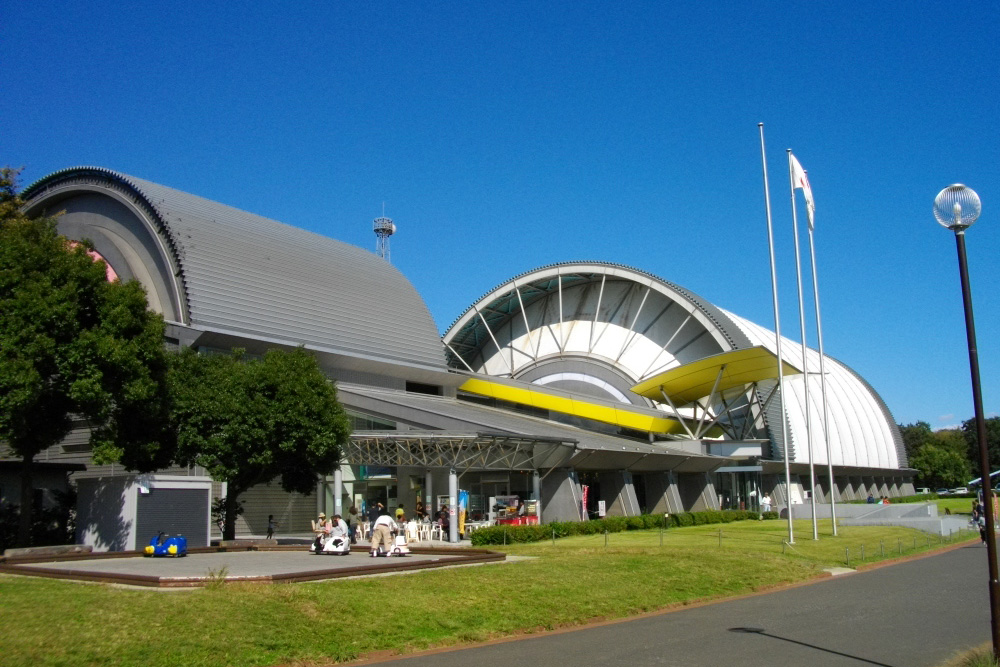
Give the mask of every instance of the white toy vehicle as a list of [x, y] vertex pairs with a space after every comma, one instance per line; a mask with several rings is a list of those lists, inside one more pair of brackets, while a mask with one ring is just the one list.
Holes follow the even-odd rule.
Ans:
[[310, 546], [310, 552], [316, 554], [339, 555], [346, 555], [350, 553], [350, 542], [349, 538], [339, 535], [329, 535], [331, 536], [320, 535]]
[[391, 551], [385, 552], [380, 544], [376, 553], [371, 554], [381, 557], [391, 556], [396, 557], [407, 556], [411, 554], [407, 544], [405, 536], [401, 535], [396, 535]]

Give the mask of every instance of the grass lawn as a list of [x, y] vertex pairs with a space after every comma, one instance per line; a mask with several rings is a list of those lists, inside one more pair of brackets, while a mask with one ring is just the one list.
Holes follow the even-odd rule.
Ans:
[[950, 510], [951, 514], [963, 514], [971, 516], [972, 510], [972, 498], [949, 498], [945, 497], [937, 499], [931, 502], [937, 505], [939, 511], [939, 515], [944, 515], [946, 509]]
[[660, 531], [632, 531], [605, 535], [585, 536], [506, 548], [508, 553], [535, 557], [517, 563], [421, 572], [395, 576], [289, 585], [227, 584], [186, 592], [160, 592], [0, 575], [0, 662], [6, 666], [122, 664], [163, 665], [304, 665], [347, 660], [378, 650], [408, 651], [573, 625], [598, 618], [623, 617], [704, 598], [727, 596], [814, 577], [827, 565], [843, 565], [845, 548], [858, 553], [864, 543], [868, 560], [880, 557], [880, 542], [888, 559], [899, 549], [911, 552], [917, 535], [917, 551], [936, 547], [938, 541], [910, 529], [887, 527], [840, 527], [838, 538], [831, 537], [829, 521], [820, 525], [820, 541], [812, 541], [809, 521], [796, 521], [796, 544], [781, 551], [787, 522], [746, 522], [675, 529]]

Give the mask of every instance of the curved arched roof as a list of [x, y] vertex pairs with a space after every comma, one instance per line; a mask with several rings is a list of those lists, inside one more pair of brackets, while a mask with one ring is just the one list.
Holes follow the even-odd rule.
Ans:
[[23, 190], [28, 213], [67, 211], [60, 219], [60, 231], [79, 238], [90, 236], [100, 253], [112, 263], [128, 263], [124, 276], [140, 278], [166, 318], [207, 331], [235, 334], [282, 344], [299, 344], [330, 353], [442, 370], [445, 366], [436, 325], [416, 289], [394, 266], [367, 250], [171, 188], [103, 168], [79, 167], [55, 172]]
[[[716, 306], [688, 290], [643, 271], [616, 264], [597, 262], [571, 262], [543, 267], [519, 275], [489, 291], [453, 323], [444, 337], [450, 366], [490, 375], [500, 375], [621, 400], [621, 378], [635, 384], [664, 370], [718, 353], [760, 345], [775, 350], [774, 333]], [[834, 465], [893, 469], [907, 463], [898, 429], [883, 401], [867, 383], [843, 364], [826, 357], [832, 453]], [[785, 410], [789, 436], [789, 452], [793, 462], [808, 462], [803, 393], [803, 374], [786, 379]], [[818, 353], [810, 349], [810, 416], [816, 433], [820, 433], [821, 408]], [[770, 403], [766, 416], [776, 457], [784, 447], [776, 400]], [[801, 366], [801, 346], [784, 338], [783, 357], [794, 366]], [[822, 434], [814, 436], [814, 463], [825, 463], [827, 459]]]

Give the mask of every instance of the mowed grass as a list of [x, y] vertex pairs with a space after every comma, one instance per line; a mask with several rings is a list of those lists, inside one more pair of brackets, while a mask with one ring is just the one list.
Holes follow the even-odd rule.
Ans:
[[160, 592], [12, 576], [0, 576], [0, 665], [29, 665], [313, 665], [348, 660], [376, 651], [404, 652], [580, 624], [595, 619], [624, 617], [695, 601], [739, 594], [816, 577], [826, 565], [836, 564], [846, 545], [874, 544], [919, 535], [920, 549], [928, 548], [923, 533], [888, 527], [841, 528], [837, 539], [827, 534], [813, 542], [809, 522], [796, 521], [796, 545], [780, 553], [786, 522], [745, 522], [722, 525], [722, 547], [717, 525], [663, 531], [641, 531], [608, 535], [586, 536], [507, 548], [507, 553], [534, 557], [500, 565], [447, 569], [394, 576], [291, 585], [228, 584], [186, 592]]
[[715, 550], [734, 550], [754, 554], [779, 554], [791, 559], [800, 559], [821, 567], [846, 566], [848, 557], [852, 567], [862, 563], [895, 558], [938, 547], [949, 542], [978, 537], [978, 532], [970, 530], [954, 534], [950, 540], [912, 529], [894, 526], [838, 526], [838, 535], [834, 538], [831, 520], [818, 520], [817, 525], [818, 539], [813, 539], [811, 520], [794, 520], [793, 525], [794, 544], [788, 544], [788, 525], [786, 520], [769, 520], [706, 525], [679, 529], [640, 531], [582, 536], [532, 544], [507, 546], [504, 550], [512, 554], [538, 555], [550, 550], [589, 548], [599, 551], [607, 544], [609, 548], [634, 547], [641, 548], [658, 547], [695, 550], [709, 553]]

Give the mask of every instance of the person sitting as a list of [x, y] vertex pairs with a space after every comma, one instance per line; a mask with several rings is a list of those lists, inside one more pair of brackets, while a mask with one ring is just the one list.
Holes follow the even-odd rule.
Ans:
[[313, 531], [316, 534], [315, 545], [316, 552], [322, 549], [324, 538], [329, 535], [332, 529], [332, 522], [327, 520], [325, 513], [320, 512], [317, 519], [312, 522]]
[[441, 509], [437, 512], [436, 519], [441, 527], [442, 531], [442, 535], [447, 535], [449, 531], [450, 514], [447, 505], [442, 505]]
[[335, 514], [333, 517], [330, 535], [337, 536], [345, 538], [349, 535], [349, 531], [347, 523], [343, 519], [340, 514]]
[[395, 517], [398, 523], [405, 514], [404, 504], [399, 504], [395, 511]]

